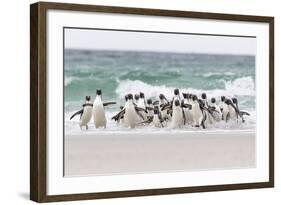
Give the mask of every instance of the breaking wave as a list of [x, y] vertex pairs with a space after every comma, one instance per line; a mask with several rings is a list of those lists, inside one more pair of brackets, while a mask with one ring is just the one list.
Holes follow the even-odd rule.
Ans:
[[[223, 95], [228, 96], [255, 96], [255, 84], [253, 79], [249, 76], [245, 77], [239, 78], [232, 81], [222, 81], [225, 87], [224, 89], [203, 90], [199, 89], [192, 88], [178, 87], [183, 92], [191, 93], [199, 95], [203, 92], [207, 93], [207, 95], [214, 97], [219, 97]], [[144, 92], [147, 98], [151, 98], [156, 97], [161, 93], [170, 98], [172, 97], [175, 87], [170, 87], [163, 85], [151, 85], [139, 80], [124, 80], [119, 82], [118, 86], [115, 91], [119, 98], [123, 98], [126, 94], [131, 93], [135, 93]]]

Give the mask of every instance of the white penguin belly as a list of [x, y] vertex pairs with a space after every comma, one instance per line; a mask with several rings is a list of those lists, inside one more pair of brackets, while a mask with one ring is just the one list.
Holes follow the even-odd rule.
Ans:
[[96, 128], [103, 127], [105, 128], [106, 126], [106, 121], [105, 112], [103, 108], [103, 105], [101, 104], [99, 105], [94, 105], [93, 112], [94, 123]]
[[193, 115], [192, 110], [191, 110], [187, 108], [185, 110], [185, 117], [187, 124], [193, 124], [191, 123], [195, 120], [193, 120]]
[[140, 120], [138, 115], [135, 110], [135, 107], [133, 106], [128, 106], [126, 109], [124, 117], [124, 121], [126, 126], [132, 128], [134, 128]]
[[181, 109], [175, 109], [173, 110], [172, 121], [172, 128], [177, 128], [182, 126], [183, 124], [183, 114]]
[[194, 109], [192, 109], [193, 113], [192, 112], [193, 118], [193, 120], [196, 126], [200, 126], [201, 125], [202, 117], [203, 119], [203, 114], [198, 104], [196, 104], [198, 105], [194, 104]]
[[223, 118], [226, 122], [227, 120], [227, 116], [229, 112], [229, 109], [227, 105], [225, 104], [223, 104], [222, 108], [223, 110], [223, 114], [222, 112], [223, 116]]
[[93, 108], [91, 106], [87, 106], [85, 107], [84, 108], [83, 113], [80, 120], [80, 126], [86, 126], [90, 121], [92, 116], [92, 112]]
[[236, 115], [236, 113], [233, 107], [229, 106], [229, 110], [230, 118], [231, 119], [233, 120], [237, 118]]
[[214, 123], [214, 119], [212, 115], [208, 112], [206, 110], [206, 118], [207, 124], [213, 124]]

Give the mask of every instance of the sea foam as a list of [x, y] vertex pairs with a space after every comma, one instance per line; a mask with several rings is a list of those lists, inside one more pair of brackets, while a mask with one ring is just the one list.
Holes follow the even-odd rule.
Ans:
[[[179, 87], [180, 91], [183, 92], [191, 93], [199, 95], [205, 92], [208, 96], [217, 98], [223, 95], [232, 97], [233, 96], [255, 96], [255, 83], [252, 77], [247, 76], [245, 77], [239, 78], [232, 81], [221, 81], [224, 85], [225, 89], [220, 89], [206, 90], [191, 88]], [[116, 93], [121, 100], [125, 95], [129, 93], [137, 93], [141, 92], [145, 93], [146, 97], [149, 98], [158, 97], [160, 93], [164, 94], [167, 98], [172, 98], [175, 87], [170, 87], [163, 85], [152, 85], [139, 80], [123, 80], [119, 82], [118, 86], [116, 89]]]

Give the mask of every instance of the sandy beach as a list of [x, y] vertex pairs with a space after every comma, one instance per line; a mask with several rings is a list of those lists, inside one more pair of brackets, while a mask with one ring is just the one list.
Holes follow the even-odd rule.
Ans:
[[167, 133], [132, 133], [128, 132], [120, 133], [103, 133], [87, 135], [65, 135], [65, 177], [78, 176], [101, 175], [124, 174], [180, 171], [203, 170], [224, 169], [247, 168], [255, 166], [255, 133], [252, 131], [231, 131], [227, 132], [193, 132]]

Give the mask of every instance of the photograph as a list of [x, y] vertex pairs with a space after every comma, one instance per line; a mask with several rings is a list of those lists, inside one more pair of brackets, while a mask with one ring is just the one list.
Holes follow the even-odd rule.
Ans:
[[72, 28], [64, 27], [63, 33], [64, 43], [63, 53], [64, 65], [64, 177], [86, 176], [167, 172], [221, 170], [251, 168], [256, 166], [255, 146], [256, 124], [256, 103], [255, 74], [256, 36], [234, 36], [209, 34], [122, 30], [86, 28]]

